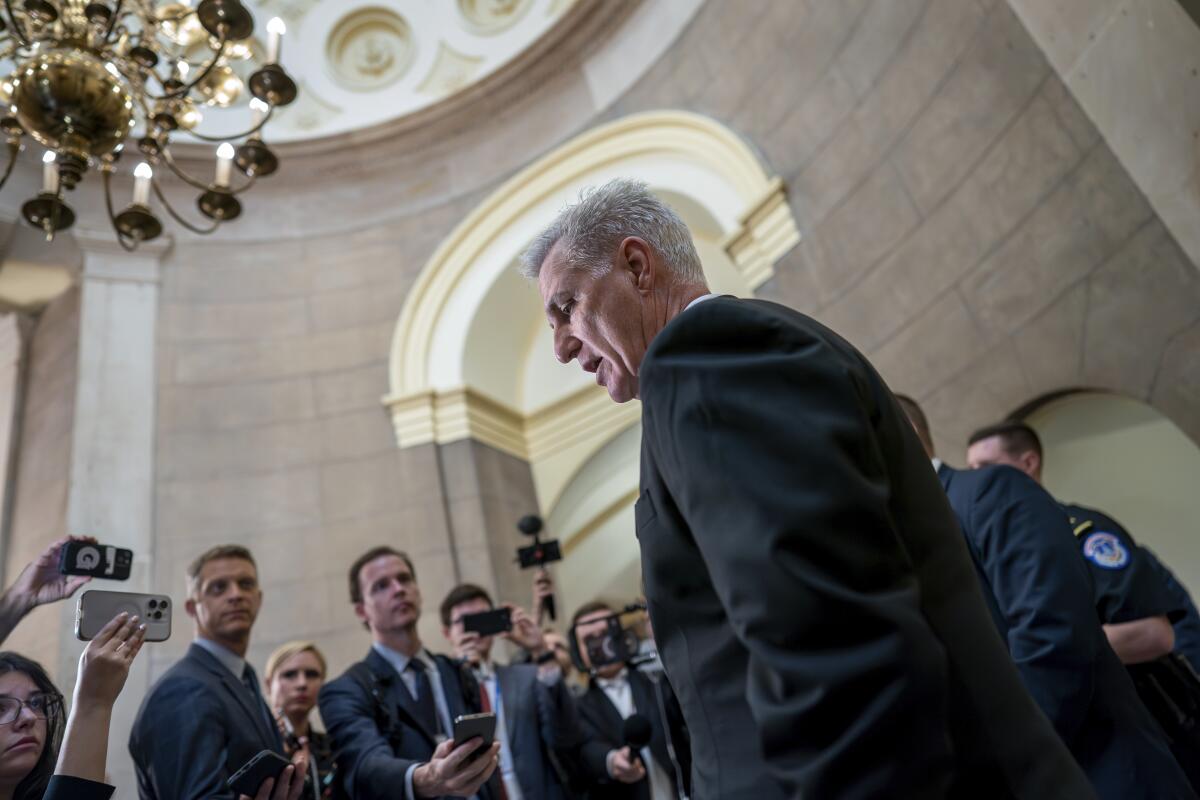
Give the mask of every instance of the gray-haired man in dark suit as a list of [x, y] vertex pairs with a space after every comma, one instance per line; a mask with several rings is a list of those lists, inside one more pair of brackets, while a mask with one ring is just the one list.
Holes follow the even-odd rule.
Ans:
[[953, 514], [915, 434], [882, 379], [855, 348], [808, 317], [773, 303], [710, 296], [688, 227], [641, 184], [618, 179], [586, 195], [536, 239], [524, 259], [525, 274], [538, 281], [559, 362], [577, 360], [619, 402], [641, 398], [643, 429], [641, 495], [635, 510], [647, 599], [662, 659], [691, 734], [694, 799], [755, 798], [1093, 797], [1086, 779], [1023, 686], [993, 625]]

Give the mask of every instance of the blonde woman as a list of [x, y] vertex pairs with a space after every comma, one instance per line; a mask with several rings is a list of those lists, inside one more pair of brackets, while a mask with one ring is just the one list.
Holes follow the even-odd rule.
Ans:
[[288, 757], [303, 748], [308, 751], [309, 771], [308, 780], [302, 797], [317, 800], [324, 798], [344, 798], [344, 794], [337, 775], [331, 739], [328, 734], [312, 727], [310, 717], [326, 675], [326, 660], [313, 642], [293, 641], [280, 646], [269, 656], [264, 673], [268, 699], [284, 739]]

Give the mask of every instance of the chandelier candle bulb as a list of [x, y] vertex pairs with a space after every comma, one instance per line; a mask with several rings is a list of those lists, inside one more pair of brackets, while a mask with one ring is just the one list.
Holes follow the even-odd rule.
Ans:
[[230, 143], [226, 142], [217, 149], [217, 159], [215, 181], [216, 186], [225, 188], [229, 186], [231, 180], [233, 161], [235, 154], [235, 149]]
[[135, 181], [133, 200], [133, 204], [145, 207], [149, 207], [149, 200], [153, 170], [147, 162], [141, 162], [134, 171]]
[[57, 195], [59, 187], [59, 173], [56, 163], [56, 154], [52, 151], [47, 151], [43, 157], [43, 193]]
[[267, 104], [257, 98], [253, 98], [249, 103], [251, 111], [251, 127], [256, 127], [260, 125], [264, 119], [269, 108]]
[[268, 22], [267, 27], [269, 34], [266, 63], [271, 64], [278, 63], [280, 53], [282, 37], [286, 30], [286, 25], [282, 19], [278, 17], [274, 17]]

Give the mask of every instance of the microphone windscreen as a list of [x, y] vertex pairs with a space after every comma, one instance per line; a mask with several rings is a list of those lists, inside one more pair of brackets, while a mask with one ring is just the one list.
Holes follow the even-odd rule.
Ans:
[[543, 527], [543, 522], [541, 518], [536, 515], [528, 515], [523, 517], [518, 521], [517, 526], [520, 531], [527, 535], [533, 535], [539, 533]]
[[635, 713], [623, 721], [623, 736], [625, 744], [629, 746], [636, 752], [650, 743], [653, 734], [652, 727], [648, 719], [640, 714]]

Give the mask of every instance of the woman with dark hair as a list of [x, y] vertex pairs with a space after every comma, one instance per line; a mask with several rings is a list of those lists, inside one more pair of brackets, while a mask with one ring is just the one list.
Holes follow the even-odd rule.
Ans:
[[127, 678], [129, 667], [144, 642], [145, 628], [136, 617], [121, 614], [102, 629], [82, 654], [70, 717], [64, 721], [63, 698], [43, 668], [38, 663], [12, 652], [0, 652], [0, 800], [107, 800], [115, 789], [103, 783], [112, 708]]

